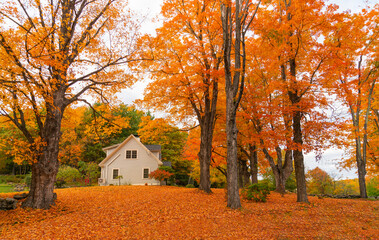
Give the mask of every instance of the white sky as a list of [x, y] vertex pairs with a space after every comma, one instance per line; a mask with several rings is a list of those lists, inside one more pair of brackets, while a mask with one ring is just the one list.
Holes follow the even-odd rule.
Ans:
[[[343, 151], [336, 149], [329, 149], [324, 152], [321, 160], [316, 162], [315, 158], [315, 154], [312, 153], [305, 155], [305, 161], [306, 171], [318, 167], [326, 171], [334, 178], [338, 179], [353, 178], [358, 178], [355, 170], [348, 171], [344, 170], [342, 171], [338, 170], [336, 162], [342, 157]], [[129, 7], [143, 16], [147, 16], [141, 30], [146, 33], [155, 34], [155, 27], [159, 27], [159, 23], [151, 21], [160, 13], [160, 10], [163, 0], [129, 0]], [[147, 78], [146, 80], [137, 82], [133, 87], [122, 91], [119, 97], [125, 104], [132, 104], [134, 100], [143, 98], [143, 91], [149, 81]], [[373, 5], [379, 2], [379, 0], [330, 0], [329, 3], [333, 3], [339, 5], [341, 11], [351, 10], [351, 12], [357, 12], [364, 7], [368, 5]], [[157, 116], [161, 116], [161, 114], [153, 111], [155, 109], [149, 109]]]

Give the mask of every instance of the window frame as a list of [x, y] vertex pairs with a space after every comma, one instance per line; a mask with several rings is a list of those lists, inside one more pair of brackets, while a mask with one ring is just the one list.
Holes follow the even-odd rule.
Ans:
[[[142, 179], [149, 179], [150, 172], [150, 168], [145, 167], [145, 168], [142, 169]], [[148, 171], [148, 176], [149, 177], [145, 178], [145, 172], [146, 168]]]
[[[128, 159], [137, 159], [138, 157], [138, 151], [136, 150], [126, 150], [125, 154], [125, 158]], [[129, 155], [129, 157], [127, 156]], [[129, 151], [129, 154], [128, 153]]]
[[[118, 178], [119, 175], [120, 177], [120, 169], [118, 168], [113, 168], [112, 171], [112, 180], [117, 180]], [[115, 170], [117, 170], [117, 175], [115, 178], [114, 171]]]

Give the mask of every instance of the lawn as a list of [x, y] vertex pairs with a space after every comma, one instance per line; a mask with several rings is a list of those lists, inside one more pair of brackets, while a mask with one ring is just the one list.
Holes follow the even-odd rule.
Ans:
[[[57, 205], [49, 210], [18, 209], [10, 211], [0, 211], [0, 239], [378, 239], [379, 233], [379, 202], [366, 200], [326, 199], [319, 199], [315, 197], [310, 197], [310, 204], [296, 203], [296, 194], [288, 194], [283, 197], [273, 192], [266, 203], [243, 202], [243, 208], [237, 211], [226, 208], [224, 189], [213, 189], [214, 193], [209, 195], [194, 189], [171, 187], [147, 186], [111, 186], [109, 187], [97, 187], [62, 189], [56, 190], [58, 196]], [[0, 194], [0, 197], [13, 196], [9, 194]]]
[[0, 193], [4, 193], [13, 192], [13, 186], [6, 184], [0, 184]]

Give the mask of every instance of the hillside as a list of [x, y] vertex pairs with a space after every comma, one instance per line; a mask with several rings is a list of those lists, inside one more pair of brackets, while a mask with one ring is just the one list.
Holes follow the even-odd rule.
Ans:
[[[315, 197], [310, 197], [310, 204], [304, 204], [296, 203], [296, 194], [290, 194], [283, 197], [275, 193], [271, 193], [267, 203], [257, 203], [244, 201], [242, 210], [234, 211], [226, 208], [224, 189], [213, 189], [214, 193], [210, 195], [204, 194], [196, 189], [152, 186], [111, 186], [105, 187], [73, 188], [56, 190], [58, 196], [57, 205], [49, 210], [18, 209], [10, 211], [0, 211], [0, 239], [300, 239], [375, 239], [379, 234], [379, 201], [357, 200], [319, 199]], [[9, 194], [0, 194], [0, 197], [13, 196]]]

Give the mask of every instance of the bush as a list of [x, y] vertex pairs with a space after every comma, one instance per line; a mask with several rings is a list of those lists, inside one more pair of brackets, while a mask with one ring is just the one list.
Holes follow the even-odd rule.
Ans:
[[24, 179], [24, 182], [27, 186], [28, 187], [30, 188], [32, 179], [32, 175], [31, 174], [27, 174]]
[[22, 183], [24, 179], [25, 175], [1, 175], [0, 178], [0, 183], [11, 183], [9, 182], [16, 183]]
[[153, 178], [160, 181], [166, 180], [172, 176], [174, 174], [167, 171], [158, 169], [150, 173], [149, 177], [152, 178]]
[[194, 188], [196, 187], [192, 184], [188, 184], [187, 183], [186, 188]]
[[66, 182], [63, 180], [56, 180], [55, 184], [57, 188], [63, 188], [63, 187]]
[[379, 177], [373, 177], [367, 180], [367, 192], [368, 196], [379, 196]]
[[99, 165], [93, 162], [88, 162], [79, 161], [78, 164], [79, 168], [79, 172], [80, 172], [83, 178], [88, 179], [88, 184], [91, 185], [98, 182], [97, 181], [97, 180], [100, 176], [100, 171]]
[[159, 168], [157, 169], [162, 170], [170, 173], [174, 173], [174, 169], [172, 167], [166, 166], [159, 166]]
[[270, 191], [268, 185], [259, 183], [257, 184], [253, 184], [243, 188], [242, 193], [243, 198], [248, 200], [252, 200], [256, 202], [265, 202], [267, 201], [267, 197], [270, 193]]
[[56, 179], [56, 185], [57, 187], [61, 187], [66, 183], [77, 183], [78, 179], [81, 179], [81, 174], [80, 174], [78, 169], [68, 166], [62, 165], [59, 169]]

